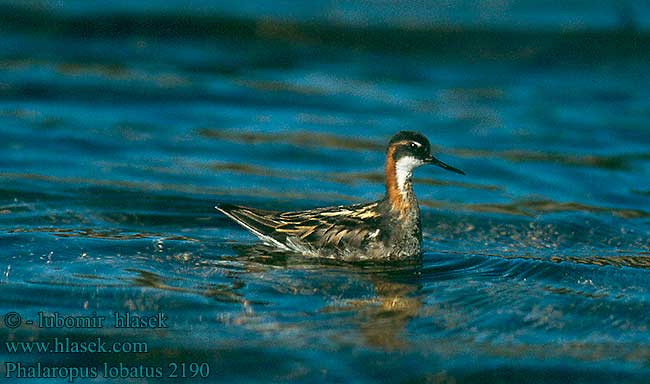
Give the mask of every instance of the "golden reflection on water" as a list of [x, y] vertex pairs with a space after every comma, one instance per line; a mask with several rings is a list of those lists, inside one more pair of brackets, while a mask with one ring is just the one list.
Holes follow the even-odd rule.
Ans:
[[35, 227], [23, 228], [18, 227], [8, 231], [8, 233], [34, 233], [32, 232], [48, 233], [57, 237], [73, 237], [88, 238], [110, 240], [127, 240], [152, 238], [164, 240], [171, 240], [195, 242], [198, 240], [191, 238], [177, 235], [171, 236], [165, 236], [159, 233], [144, 232], [138, 233], [128, 233], [115, 229], [78, 228]]
[[258, 188], [254, 190], [248, 189], [223, 188], [211, 186], [203, 186], [188, 184], [181, 184], [139, 181], [130, 181], [103, 179], [98, 179], [79, 177], [63, 177], [30, 173], [0, 173], [0, 179], [6, 179], [10, 180], [21, 179], [53, 182], [53, 183], [74, 185], [78, 184], [94, 186], [111, 187], [118, 189], [126, 189], [146, 191], [170, 191], [191, 194], [217, 196], [262, 196], [268, 198], [295, 199], [314, 199], [336, 201], [346, 200], [351, 201], [359, 201], [357, 197], [334, 193], [317, 192], [311, 193], [303, 193], [292, 191], [279, 192], [274, 190], [263, 188]]
[[628, 267], [646, 269], [650, 269], [650, 256], [638, 255], [618, 256], [620, 255], [586, 256], [573, 256], [560, 255], [556, 256], [551, 256], [549, 260], [553, 262], [570, 262], [578, 264], [583, 264], [603, 266], [624, 267]]
[[409, 344], [403, 334], [409, 321], [417, 316], [422, 304], [421, 299], [415, 295], [419, 289], [415, 283], [409, 284], [393, 282], [376, 276], [371, 278], [371, 283], [374, 290], [374, 297], [365, 299], [343, 300], [344, 301], [334, 300], [320, 311], [324, 313], [337, 313], [354, 312], [360, 335], [368, 346], [389, 350], [406, 348]]
[[626, 219], [650, 218], [650, 212], [644, 210], [601, 207], [572, 202], [557, 202], [550, 200], [521, 200], [502, 204], [494, 203], [472, 204], [463, 204], [443, 203], [436, 201], [421, 199], [420, 204], [434, 208], [444, 207], [453, 210], [462, 210], [475, 212], [492, 213], [533, 217], [550, 213], [573, 212], [598, 213], [611, 214]]
[[580, 166], [614, 170], [627, 170], [631, 168], [631, 163], [636, 161], [650, 160], [650, 153], [645, 152], [635, 153], [629, 153], [617, 155], [574, 155], [562, 153], [520, 150], [497, 151], [453, 148], [445, 151], [459, 157], [472, 158], [498, 158], [512, 162], [531, 162], [556, 163], [573, 166]]
[[211, 284], [203, 286], [191, 287], [181, 287], [168, 284], [165, 278], [152, 272], [135, 269], [127, 269], [126, 271], [137, 274], [133, 277], [128, 279], [133, 286], [153, 288], [170, 291], [197, 294], [220, 302], [229, 303], [243, 303], [247, 301], [238, 290], [242, 288], [244, 283], [235, 279], [231, 284]]
[[[619, 250], [620, 254], [584, 255], [574, 255], [561, 253], [557, 253], [549, 257], [536, 255], [515, 250], [499, 250], [499, 253], [479, 252], [472, 252], [468, 254], [492, 258], [496, 260], [500, 259], [513, 260], [519, 259], [526, 260], [533, 260], [541, 262], [562, 263], [569, 263], [598, 266], [601, 267], [609, 266], [618, 268], [625, 267], [644, 269], [650, 269], [650, 252], [629, 251]], [[466, 253], [451, 251], [439, 251], [435, 251], [444, 254], [451, 254], [466, 255]], [[523, 244], [521, 248], [526, 248]]]
[[321, 89], [317, 87], [311, 86], [291, 84], [283, 81], [270, 81], [256, 80], [240, 79], [233, 81], [235, 84], [260, 91], [283, 92], [289, 92], [301, 95], [322, 95], [323, 93]]
[[198, 135], [203, 137], [247, 144], [272, 143], [278, 143], [291, 144], [296, 146], [325, 147], [325, 148], [355, 150], [384, 150], [386, 144], [382, 144], [375, 141], [367, 140], [354, 137], [349, 137], [318, 132], [300, 131], [289, 131], [268, 133], [260, 132], [251, 132], [217, 129], [202, 128], [197, 131]]
[[140, 82], [163, 88], [186, 87], [191, 85], [190, 80], [176, 72], [157, 72], [149, 70], [139, 69], [133, 69], [118, 63], [80, 62], [69, 61], [63, 62], [36, 59], [0, 60], [0, 69], [7, 71], [29, 70], [33, 71], [42, 70], [51, 70], [61, 77], [94, 77], [115, 82]]

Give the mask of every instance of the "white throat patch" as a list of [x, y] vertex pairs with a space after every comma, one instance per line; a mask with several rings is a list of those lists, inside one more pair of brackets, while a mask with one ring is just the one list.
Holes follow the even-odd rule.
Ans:
[[397, 186], [401, 193], [403, 194], [407, 192], [407, 184], [411, 178], [413, 169], [423, 164], [423, 161], [410, 156], [399, 158], [395, 165], [395, 170]]

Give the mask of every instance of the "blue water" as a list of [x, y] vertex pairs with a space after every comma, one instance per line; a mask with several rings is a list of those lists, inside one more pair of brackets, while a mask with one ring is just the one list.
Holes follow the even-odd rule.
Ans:
[[[237, 8], [231, 14], [209, 7], [206, 13], [150, 2], [143, 8], [120, 3], [111, 10], [70, 2], [67, 7], [48, 2], [4, 2], [0, 14], [0, 251], [0, 315], [15, 311], [23, 317], [22, 326], [10, 330], [0, 317], [0, 375], [7, 375], [7, 362], [74, 367], [101, 367], [104, 363], [169, 368], [169, 363], [207, 363], [211, 382], [413, 382], [644, 383], [650, 381], [650, 98], [650, 34], [628, 19], [618, 29], [617, 16], [591, 10], [581, 28], [564, 28], [580, 7], [547, 11], [558, 23], [536, 24], [535, 12], [525, 13], [533, 28], [505, 28], [501, 19], [476, 25], [464, 22], [481, 9], [469, 9], [455, 28], [418, 22], [413, 29], [396, 15], [392, 23], [376, 26], [376, 18], [340, 24], [367, 5], [351, 2], [348, 11], [313, 20], [319, 8], [297, 7], [295, 19], [282, 10], [280, 24], [263, 16], [268, 9]], [[438, 158], [467, 172], [465, 177], [429, 167], [415, 171], [415, 190], [421, 205], [424, 255], [421, 265], [354, 265], [319, 262], [258, 247], [255, 237], [213, 210], [218, 201], [286, 211], [369, 201], [383, 196], [383, 152], [390, 136], [403, 128], [427, 134]], [[165, 314], [170, 327], [162, 329], [47, 329], [24, 323], [41, 313], [68, 316], [88, 315], [94, 311], [111, 319], [114, 313]], [[66, 336], [79, 342], [100, 336], [110, 341], [143, 341], [149, 346], [147, 353], [9, 353], [5, 341], [46, 341]], [[116, 382], [99, 375], [96, 382]]]

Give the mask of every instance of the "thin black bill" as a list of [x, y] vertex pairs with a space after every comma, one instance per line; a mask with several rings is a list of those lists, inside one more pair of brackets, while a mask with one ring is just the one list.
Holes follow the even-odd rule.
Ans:
[[434, 157], [431, 157], [425, 160], [429, 164], [435, 165], [440, 167], [446, 170], [454, 172], [460, 174], [465, 175], [465, 173], [461, 170], [451, 166], [439, 160]]

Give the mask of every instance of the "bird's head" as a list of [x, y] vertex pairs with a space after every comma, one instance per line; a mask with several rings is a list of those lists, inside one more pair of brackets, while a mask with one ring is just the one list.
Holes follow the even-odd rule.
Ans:
[[388, 155], [392, 157], [392, 160], [398, 172], [403, 172], [410, 174], [414, 168], [427, 164], [435, 165], [449, 171], [455, 172], [464, 175], [464, 172], [437, 159], [431, 155], [431, 150], [429, 141], [425, 136], [419, 133], [410, 131], [400, 131], [391, 138], [388, 148]]

